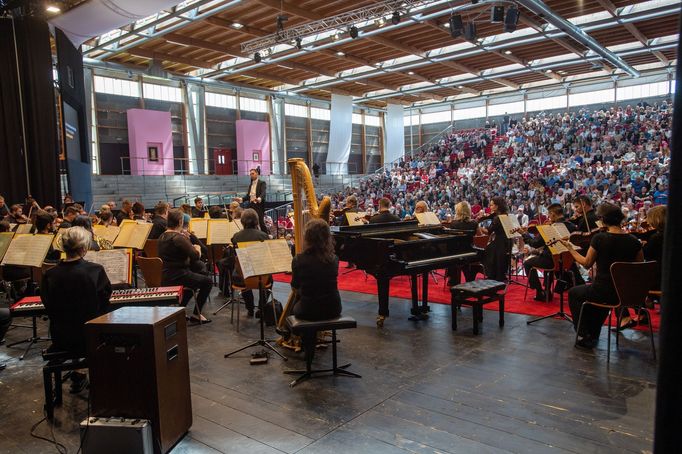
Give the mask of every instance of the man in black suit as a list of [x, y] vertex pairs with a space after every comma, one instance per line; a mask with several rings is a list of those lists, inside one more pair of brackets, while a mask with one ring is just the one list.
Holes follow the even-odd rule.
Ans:
[[[244, 242], [261, 241], [268, 240], [269, 236], [263, 231], [259, 230], [258, 219], [258, 213], [254, 210], [250, 208], [243, 211], [241, 217], [241, 221], [244, 228], [236, 233], [232, 238], [232, 242], [235, 248], [239, 247], [237, 243]], [[244, 300], [249, 316], [253, 316], [254, 312], [254, 298], [252, 290], [247, 290], [242, 292], [242, 296]], [[243, 275], [236, 269], [233, 278], [233, 283], [239, 285], [244, 282]]]
[[259, 175], [257, 169], [250, 169], [250, 175], [251, 181], [244, 200], [248, 202], [248, 207], [254, 210], [257, 214], [260, 228], [263, 232], [267, 232], [264, 220], [264, 207], [266, 196], [266, 183], [258, 178]]
[[399, 217], [395, 215], [390, 213], [391, 201], [386, 198], [381, 198], [379, 201], [379, 212], [370, 218], [369, 221], [370, 224], [382, 223], [391, 222], [396, 222], [401, 221]]
[[203, 203], [203, 199], [197, 196], [194, 200], [195, 205], [191, 210], [191, 216], [194, 218], [204, 218], [205, 214], [204, 204]]
[[148, 239], [157, 239], [166, 231], [167, 227], [167, 221], [169, 206], [168, 202], [159, 202], [156, 206], [154, 212], [154, 216], [152, 220], [153, 226], [150, 232]]

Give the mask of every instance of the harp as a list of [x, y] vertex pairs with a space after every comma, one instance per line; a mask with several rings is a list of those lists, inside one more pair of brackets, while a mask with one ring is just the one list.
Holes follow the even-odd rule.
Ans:
[[[330, 198], [326, 196], [318, 203], [310, 171], [302, 158], [292, 158], [287, 161], [289, 170], [292, 180], [293, 206], [294, 213], [293, 217], [295, 250], [297, 254], [301, 252], [303, 248], [303, 234], [305, 225], [308, 220], [315, 218], [321, 218], [329, 223], [331, 204]], [[286, 317], [291, 314], [296, 293], [292, 291], [289, 296], [285, 307], [279, 320], [277, 326], [279, 332], [286, 331]]]

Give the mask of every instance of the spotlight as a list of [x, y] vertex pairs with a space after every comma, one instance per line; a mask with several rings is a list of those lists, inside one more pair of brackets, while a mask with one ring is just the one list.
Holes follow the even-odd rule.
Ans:
[[469, 22], [465, 24], [464, 31], [464, 35], [465, 39], [472, 42], [476, 41], [477, 35], [476, 26], [474, 22]]
[[516, 30], [519, 19], [519, 10], [515, 7], [510, 7], [507, 11], [504, 21], [504, 32], [513, 32]]
[[381, 17], [375, 21], [376, 25], [379, 27], [383, 27], [385, 25], [385, 21], [384, 17]]
[[464, 29], [461, 15], [452, 15], [449, 20], [450, 33], [453, 38], [456, 38], [462, 35]]
[[276, 19], [276, 23], [277, 31], [279, 32], [283, 31], [284, 27], [284, 23], [288, 20], [288, 16], [284, 15], [278, 15]]
[[353, 25], [349, 29], [349, 35], [350, 35], [352, 39], [356, 39], [359, 35], [359, 32], [357, 27]]
[[295, 45], [298, 50], [302, 49], [302, 41], [300, 37], [296, 37], [298, 38], [295, 38]]
[[395, 11], [392, 15], [391, 21], [393, 25], [395, 25], [399, 24], [401, 19], [400, 14], [398, 11]]
[[491, 12], [491, 22], [494, 23], [500, 23], [504, 21], [504, 6], [497, 6], [497, 5], [492, 7]]
[[262, 59], [261, 54], [258, 52], [257, 51], [254, 55], [254, 60], [256, 63], [260, 63]]
[[332, 37], [333, 41], [338, 41], [340, 38], [340, 36], [338, 32], [336, 32]]

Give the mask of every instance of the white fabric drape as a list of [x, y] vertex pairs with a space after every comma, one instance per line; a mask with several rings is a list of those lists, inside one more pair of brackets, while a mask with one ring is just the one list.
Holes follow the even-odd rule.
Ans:
[[50, 20], [50, 24], [62, 30], [77, 49], [84, 42], [89, 39], [144, 18], [160, 11], [168, 9], [182, 2], [176, 0], [91, 0]]
[[385, 125], [385, 139], [384, 162], [386, 165], [390, 164], [404, 156], [404, 109], [402, 105], [388, 104]]
[[348, 162], [350, 154], [352, 131], [352, 97], [342, 95], [332, 94], [331, 105], [331, 115], [328, 152], [327, 156], [326, 173], [340, 175], [348, 174]]

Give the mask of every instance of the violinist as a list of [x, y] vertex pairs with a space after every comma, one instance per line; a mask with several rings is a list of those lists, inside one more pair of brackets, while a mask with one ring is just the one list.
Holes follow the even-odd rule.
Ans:
[[390, 212], [391, 205], [391, 201], [387, 198], [381, 198], [379, 201], [379, 212], [370, 218], [369, 221], [370, 224], [392, 222], [396, 222], [400, 221], [400, 218]]
[[590, 197], [584, 194], [577, 197], [573, 203], [573, 207], [575, 215], [571, 220], [576, 226], [578, 231], [582, 232], [589, 233], [598, 228], [596, 214], [594, 210], [592, 201]]
[[342, 226], [348, 226], [348, 220], [345, 213], [358, 213], [357, 204], [357, 199], [355, 195], [351, 195], [345, 198], [345, 206], [342, 210], [341, 214], [335, 219], [335, 224]]
[[[541, 235], [532, 236], [526, 232], [523, 235], [524, 242], [531, 248], [531, 256], [524, 261], [524, 267], [528, 281], [528, 286], [536, 291], [536, 295], [534, 299], [538, 301], [546, 301], [547, 296], [542, 287], [536, 268], [541, 268], [548, 269], [553, 268], [554, 264], [553, 258], [549, 248], [545, 246], [545, 242]], [[576, 226], [572, 222], [564, 220], [564, 214], [562, 206], [555, 202], [548, 207], [548, 212], [549, 220], [552, 225], [560, 223], [564, 224], [569, 232], [576, 231]]]
[[661, 279], [661, 269], [665, 224], [667, 209], [667, 205], [659, 205], [650, 209], [647, 213], [647, 223], [653, 228], [655, 233], [653, 233], [643, 247], [644, 258], [648, 261], [656, 261], [658, 266], [657, 269], [656, 289], [660, 289]]
[[504, 214], [508, 214], [507, 204], [504, 198], [498, 196], [492, 198], [489, 205], [492, 214], [488, 216], [480, 216], [479, 222], [490, 219], [492, 221], [487, 229], [481, 228], [482, 232], [490, 235], [490, 240], [485, 249], [483, 264], [488, 278], [499, 281], [506, 281], [506, 275], [510, 261], [509, 253], [511, 249], [503, 225], [499, 219], [499, 215]]

